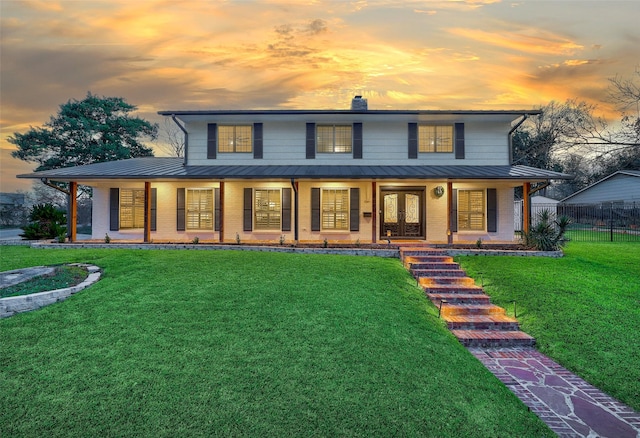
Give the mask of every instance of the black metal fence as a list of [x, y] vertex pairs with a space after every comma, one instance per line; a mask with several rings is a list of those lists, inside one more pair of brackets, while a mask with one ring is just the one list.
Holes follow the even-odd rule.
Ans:
[[[562, 216], [568, 216], [571, 220], [571, 224], [568, 229], [567, 236], [574, 241], [594, 242], [599, 241], [624, 242], [640, 242], [640, 203], [613, 203], [609, 202], [598, 204], [531, 204], [530, 218], [533, 226], [539, 220], [539, 216], [542, 211], [548, 211], [552, 219]], [[522, 232], [523, 226], [522, 202], [515, 202], [515, 230]]]

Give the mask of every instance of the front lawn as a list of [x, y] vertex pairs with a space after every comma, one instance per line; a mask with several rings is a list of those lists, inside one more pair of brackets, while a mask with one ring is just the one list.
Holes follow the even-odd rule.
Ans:
[[523, 330], [537, 338], [537, 348], [586, 380], [640, 412], [640, 248], [638, 243], [595, 243], [571, 242], [565, 249], [565, 257], [560, 259], [505, 257], [457, 257], [463, 268], [479, 282], [484, 279], [485, 289], [494, 303], [507, 309], [513, 315], [513, 301], [516, 300], [518, 319]]
[[88, 262], [104, 268], [101, 281], [63, 302], [35, 311], [0, 320], [0, 436], [352, 436], [433, 436], [444, 437], [553, 436], [552, 432], [456, 341], [437, 317], [437, 312], [397, 260], [357, 257], [220, 251], [126, 250], [107, 249], [45, 250], [22, 247], [2, 247], [0, 270], [61, 263]]

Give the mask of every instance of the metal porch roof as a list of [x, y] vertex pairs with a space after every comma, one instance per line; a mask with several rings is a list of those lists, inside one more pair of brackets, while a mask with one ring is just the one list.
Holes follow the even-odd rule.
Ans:
[[571, 175], [519, 165], [483, 166], [457, 165], [443, 166], [408, 165], [392, 166], [348, 165], [229, 165], [184, 166], [183, 158], [147, 157], [100, 163], [17, 175], [21, 178], [43, 178], [62, 181], [75, 181], [109, 179], [152, 180], [195, 179], [331, 179], [497, 179], [528, 181], [532, 180], [571, 179]]

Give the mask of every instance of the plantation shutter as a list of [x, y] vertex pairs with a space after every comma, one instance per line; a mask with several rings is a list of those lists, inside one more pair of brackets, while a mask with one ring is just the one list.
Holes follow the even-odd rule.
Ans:
[[220, 192], [220, 188], [214, 188], [214, 231], [220, 231], [221, 221], [221, 207]]
[[217, 124], [213, 123], [208, 124], [207, 135], [207, 159], [216, 159], [217, 147]]
[[244, 188], [244, 197], [243, 220], [243, 231], [252, 231], [252, 218], [253, 192], [252, 188]]
[[464, 127], [464, 123], [455, 123], [455, 159], [465, 159], [465, 148]]
[[408, 159], [418, 159], [418, 128], [417, 123], [408, 123]]
[[312, 188], [311, 191], [311, 231], [320, 231], [320, 188]]
[[353, 123], [353, 159], [363, 159], [363, 128], [362, 123]]
[[152, 188], [151, 191], [151, 200], [150, 198], [151, 206], [150, 229], [152, 231], [157, 231], [157, 188]]
[[119, 231], [119, 188], [110, 188], [110, 201], [109, 199], [110, 207], [110, 231]]
[[453, 189], [451, 194], [452, 198], [451, 206], [451, 215], [450, 232], [458, 232], [458, 214], [457, 189]]
[[254, 131], [253, 133], [254, 137], [253, 141], [254, 155], [254, 159], [263, 159], [263, 123], [254, 123]]
[[291, 231], [291, 218], [292, 196], [292, 190], [289, 188], [283, 188], [282, 191], [282, 231]]
[[360, 188], [350, 188], [350, 231], [359, 231], [359, 227], [360, 199]]
[[315, 123], [306, 123], [306, 159], [315, 159], [315, 150], [316, 146], [315, 139], [316, 132], [315, 127]]
[[495, 189], [491, 188], [487, 190], [487, 232], [497, 232], [498, 211], [497, 206], [497, 190]]
[[177, 223], [176, 230], [179, 231], [185, 231], [185, 188], [177, 188], [177, 208], [176, 225]]

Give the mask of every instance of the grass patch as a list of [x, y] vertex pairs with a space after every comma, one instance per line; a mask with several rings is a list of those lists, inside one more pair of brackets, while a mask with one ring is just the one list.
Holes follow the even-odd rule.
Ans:
[[0, 436], [437, 436], [442, 437], [553, 436], [552, 432], [456, 341], [437, 317], [437, 312], [397, 260], [362, 257], [216, 251], [143, 251], [110, 249], [46, 250], [12, 246], [3, 251], [2, 269], [68, 262], [90, 262], [104, 269], [101, 281], [61, 303], [0, 321]]
[[640, 337], [637, 332], [640, 325], [640, 249], [637, 243], [594, 243], [570, 242], [565, 249], [565, 257], [559, 259], [502, 257], [456, 257], [469, 275], [477, 279], [484, 278], [485, 289], [494, 303], [507, 309], [513, 315], [513, 300], [517, 301], [517, 315], [523, 330], [536, 337], [538, 349], [578, 375], [640, 412]]
[[77, 266], [56, 266], [53, 273], [36, 277], [21, 283], [1, 289], [0, 290], [0, 298], [24, 295], [65, 288], [77, 285], [87, 278], [88, 274], [87, 269]]

